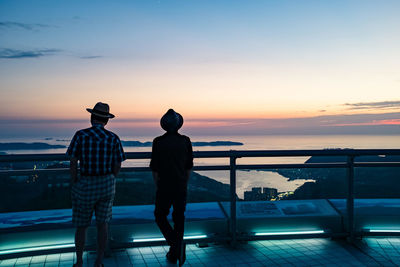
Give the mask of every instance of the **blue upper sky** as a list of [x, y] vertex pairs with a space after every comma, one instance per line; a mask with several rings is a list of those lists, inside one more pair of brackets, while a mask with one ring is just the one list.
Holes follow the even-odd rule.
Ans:
[[[149, 120], [158, 118], [170, 107], [175, 108], [198, 127], [209, 127], [201, 121], [207, 119], [275, 119], [308, 118], [322, 116], [340, 116], [339, 122], [344, 117], [370, 113], [392, 113], [400, 110], [400, 1], [351, 0], [325, 1], [234, 1], [47, 1], [0, 1], [0, 120], [35, 119], [48, 120], [83, 119], [87, 116], [85, 109], [100, 100], [109, 103], [117, 118], [126, 120], [139, 119]], [[392, 115], [374, 121], [349, 120], [341, 124], [400, 124]], [[136, 126], [132, 124], [125, 127], [143, 127], [143, 123]]]

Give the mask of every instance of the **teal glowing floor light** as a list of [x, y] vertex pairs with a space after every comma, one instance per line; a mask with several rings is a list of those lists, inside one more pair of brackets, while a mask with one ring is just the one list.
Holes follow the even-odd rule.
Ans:
[[326, 232], [323, 230], [313, 230], [311, 231], [296, 231], [278, 232], [258, 232], [253, 235], [258, 236], [267, 236], [284, 235], [297, 235], [314, 234], [322, 234]]
[[[152, 242], [161, 241], [165, 241], [165, 239], [160, 237], [161, 238], [143, 238], [133, 239], [133, 242], [137, 243], [138, 242]], [[207, 235], [192, 235], [188, 236], [184, 236], [184, 240], [202, 239], [207, 238]]]
[[364, 229], [365, 232], [376, 233], [400, 233], [400, 230], [392, 229]]
[[65, 244], [53, 245], [43, 246], [27, 247], [12, 249], [4, 250], [0, 250], [0, 255], [4, 255], [16, 253], [33, 252], [33, 251], [50, 250], [55, 249], [70, 248], [75, 246], [75, 244], [73, 243], [69, 243]]

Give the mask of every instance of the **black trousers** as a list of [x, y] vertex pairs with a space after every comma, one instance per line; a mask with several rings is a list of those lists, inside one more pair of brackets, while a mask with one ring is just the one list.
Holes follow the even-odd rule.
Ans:
[[[163, 235], [167, 242], [170, 246], [175, 247], [179, 245], [183, 239], [184, 231], [184, 225], [185, 217], [184, 215], [186, 207], [186, 192], [179, 192], [158, 190], [156, 193], [155, 209], [154, 213], [156, 222]], [[171, 206], [173, 207], [172, 217], [173, 223], [173, 228], [167, 219]]]

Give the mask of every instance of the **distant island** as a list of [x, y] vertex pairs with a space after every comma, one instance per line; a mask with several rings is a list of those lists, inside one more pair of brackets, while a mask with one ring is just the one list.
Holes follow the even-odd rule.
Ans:
[[150, 147], [152, 146], [152, 142], [147, 141], [149, 142], [132, 141], [121, 141], [122, 145], [122, 146], [127, 147]]
[[[213, 146], [241, 146], [244, 144], [240, 142], [226, 141], [212, 141], [210, 142], [192, 142], [192, 144], [194, 147]], [[130, 147], [150, 147], [152, 146], [152, 142], [148, 141], [149, 142], [131, 141], [121, 141], [123, 146]]]
[[64, 145], [54, 145], [46, 143], [40, 142], [29, 143], [19, 142], [13, 142], [9, 143], [0, 143], [0, 150], [42, 150], [49, 149], [62, 148], [66, 148], [66, 146]]
[[192, 142], [193, 147], [194, 146], [199, 146], [197, 147], [204, 146], [240, 146], [244, 145], [244, 144], [240, 142], [226, 141], [214, 141], [210, 142]]
[[[42, 142], [27, 143], [23, 142], [12, 142], [8, 143], [0, 143], [0, 150], [4, 151], [5, 150], [44, 150], [49, 149], [66, 148], [66, 145], [58, 145], [50, 144]], [[216, 146], [241, 146], [244, 144], [240, 142], [226, 141], [213, 141], [209, 142], [192, 142], [193, 147]], [[147, 141], [148, 142], [135, 141], [120, 141], [124, 147], [151, 147], [153, 142]], [[67, 140], [56, 140], [59, 141], [69, 141]]]

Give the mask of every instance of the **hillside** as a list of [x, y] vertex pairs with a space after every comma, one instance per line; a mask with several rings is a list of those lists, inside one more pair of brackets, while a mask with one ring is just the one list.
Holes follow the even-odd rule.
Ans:
[[[299, 187], [290, 198], [297, 199], [320, 198], [345, 198], [347, 195], [347, 169], [330, 168], [332, 169], [322, 168], [324, 169], [305, 169], [275, 170], [280, 174], [292, 180], [299, 179], [311, 179], [316, 182], [308, 182]], [[373, 168], [369, 167], [355, 168], [355, 196], [358, 198], [400, 198], [400, 168], [391, 167], [393, 168], [383, 167]], [[364, 156], [356, 158], [356, 162], [400, 162], [400, 156], [388, 156], [384, 157], [378, 156]], [[305, 163], [322, 163], [345, 162], [346, 157], [327, 157], [315, 156], [308, 159]]]
[[[57, 175], [47, 174], [24, 176], [9, 176], [1, 173], [0, 182], [0, 212], [26, 211], [31, 210], [62, 209], [71, 207], [69, 178], [69, 174]], [[116, 195], [114, 205], [130, 205], [153, 204], [155, 199], [155, 188], [153, 182], [152, 176], [150, 172], [129, 172], [127, 173], [121, 173], [118, 177], [117, 182]], [[193, 172], [188, 187], [188, 202], [229, 201], [229, 185], [221, 183], [200, 174]], [[56, 166], [63, 167], [61, 164]], [[55, 166], [51, 165], [52, 169]]]

